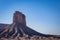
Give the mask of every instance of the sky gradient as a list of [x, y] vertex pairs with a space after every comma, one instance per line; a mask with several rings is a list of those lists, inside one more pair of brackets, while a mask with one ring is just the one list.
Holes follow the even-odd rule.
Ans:
[[41, 33], [46, 34], [55, 34], [53, 35], [57, 34], [55, 35], [60, 35], [60, 0], [0, 0], [0, 23], [9, 24], [11, 24], [13, 21], [13, 14], [15, 11], [19, 11], [26, 15], [26, 18], [27, 26]]

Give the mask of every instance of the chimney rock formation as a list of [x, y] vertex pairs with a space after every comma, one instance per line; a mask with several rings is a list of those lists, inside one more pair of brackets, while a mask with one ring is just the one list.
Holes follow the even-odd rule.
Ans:
[[19, 23], [23, 25], [26, 25], [26, 22], [25, 15], [18, 11], [15, 11], [13, 18], [13, 23]]
[[59, 39], [60, 40], [60, 36], [58, 35], [59, 36], [53, 35], [48, 35], [40, 33], [30, 28], [26, 25], [26, 22], [25, 15], [18, 11], [15, 11], [14, 15], [13, 16], [13, 23], [11, 24], [0, 24], [0, 40], [58, 40]]

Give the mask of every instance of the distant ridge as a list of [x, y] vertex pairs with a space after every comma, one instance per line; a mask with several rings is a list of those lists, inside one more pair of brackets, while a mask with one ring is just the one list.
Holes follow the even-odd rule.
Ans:
[[2, 39], [5, 40], [5, 38], [9, 40], [9, 39], [12, 40], [10, 38], [14, 39], [15, 40], [14, 38], [17, 38], [17, 40], [20, 40], [18, 39], [19, 37], [28, 36], [28, 38], [33, 37], [31, 36], [42, 37], [50, 38], [51, 37], [60, 39], [60, 36], [58, 35], [48, 35], [37, 32], [34, 30], [30, 28], [26, 25], [26, 18], [24, 14], [21, 13], [23, 12], [15, 11], [14, 15], [13, 16], [13, 23], [11, 24], [0, 24], [0, 40]]

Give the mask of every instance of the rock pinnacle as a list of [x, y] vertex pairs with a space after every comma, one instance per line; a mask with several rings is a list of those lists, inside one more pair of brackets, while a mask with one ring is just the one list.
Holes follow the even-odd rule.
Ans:
[[13, 23], [19, 23], [23, 25], [26, 25], [26, 21], [24, 13], [23, 15], [22, 12], [16, 11], [15, 12], [13, 18]]

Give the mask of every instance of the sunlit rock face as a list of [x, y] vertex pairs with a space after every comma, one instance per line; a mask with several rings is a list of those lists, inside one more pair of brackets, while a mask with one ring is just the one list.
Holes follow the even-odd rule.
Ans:
[[30, 28], [26, 25], [26, 17], [22, 12], [16, 11], [15, 12], [13, 16], [13, 23], [11, 24], [0, 24], [0, 40], [60, 40], [60, 35], [59, 37], [54, 35], [47, 35], [37, 32], [34, 30]]

